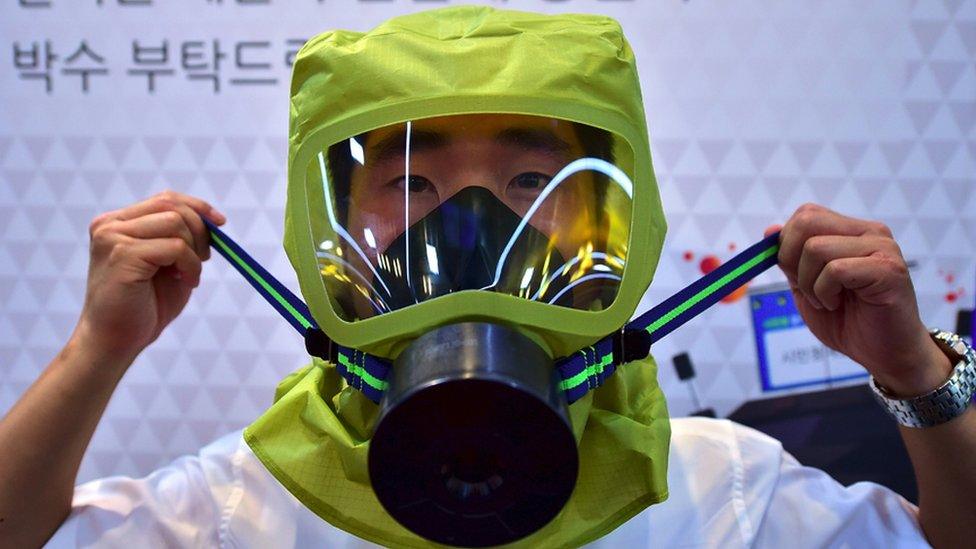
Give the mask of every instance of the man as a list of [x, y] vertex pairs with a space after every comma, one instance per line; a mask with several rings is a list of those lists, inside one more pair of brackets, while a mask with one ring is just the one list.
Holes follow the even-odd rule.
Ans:
[[[415, 124], [381, 126], [407, 131], [394, 149], [418, 154], [399, 173], [387, 174], [374, 146], [385, 134], [356, 132], [318, 143], [295, 173], [309, 174], [301, 188], [322, 190], [307, 196], [308, 206], [323, 211], [309, 221], [319, 250], [316, 280], [303, 279], [303, 290], [321, 282], [332, 299], [318, 316], [370, 321], [455, 298], [459, 290], [493, 290], [479, 294], [507, 294], [560, 307], [602, 314], [624, 295], [622, 260], [633, 262], [639, 250], [618, 251], [619, 228], [641, 196], [639, 177], [630, 189], [626, 175], [641, 172], [622, 158], [595, 153], [565, 125], [553, 132], [576, 152], [546, 169], [537, 166], [502, 175], [525, 147], [526, 120], [490, 118], [471, 127], [456, 120], [438, 132], [449, 137], [437, 155], [427, 160], [406, 136], [438, 133], [436, 119], [418, 116]], [[224, 217], [202, 200], [170, 191], [97, 218], [91, 224], [91, 262], [85, 303], [77, 326], [64, 349], [0, 424], [0, 445], [8, 451], [0, 466], [0, 543], [20, 547], [40, 544], [54, 535], [51, 545], [248, 546], [358, 545], [367, 543], [320, 519], [301, 486], [287, 486], [274, 458], [260, 453], [261, 420], [246, 443], [237, 432], [143, 479], [104, 479], [71, 491], [81, 457], [112, 391], [132, 361], [179, 314], [199, 280], [201, 265], [209, 256], [207, 231], [200, 216], [222, 225]], [[862, 483], [845, 489], [820, 472], [799, 466], [773, 439], [724, 421], [688, 419], [672, 420], [667, 501], [632, 511], [626, 521], [593, 545], [812, 546], [845, 545], [969, 546], [976, 488], [976, 414], [970, 409], [939, 426], [901, 429], [916, 471], [920, 495], [919, 509], [882, 487]], [[822, 342], [861, 363], [894, 398], [926, 394], [948, 380], [954, 364], [922, 326], [906, 264], [889, 230], [880, 223], [850, 218], [816, 205], [804, 205], [783, 224], [778, 258], [806, 324]], [[480, 223], [478, 235], [488, 232], [486, 218], [467, 214], [488, 211], [494, 224], [507, 227], [499, 241], [481, 239], [468, 248], [450, 238], [451, 230], [465, 227], [458, 219]], [[342, 192], [338, 163], [325, 161], [331, 147], [342, 144], [359, 163], [348, 171], [349, 188]], [[579, 271], [567, 281], [536, 274], [553, 261]], [[440, 170], [464, 169], [443, 188], [425, 163], [441, 160]], [[432, 255], [411, 244], [410, 230], [437, 237]], [[519, 150], [493, 149], [510, 128], [524, 137]], [[477, 261], [449, 263], [444, 250], [471, 252]], [[597, 273], [611, 275], [590, 292], [579, 281]], [[583, 232], [569, 229], [580, 216], [591, 216]], [[507, 276], [507, 257], [519, 265], [518, 276]], [[393, 188], [395, 199], [378, 200], [375, 193]], [[579, 160], [592, 172], [563, 170]], [[431, 276], [454, 272], [442, 286]], [[514, 244], [525, 233], [538, 242]], [[575, 264], [571, 258], [580, 247], [587, 250]], [[563, 207], [551, 208], [544, 197], [551, 196]], [[577, 184], [556, 189], [574, 176]], [[477, 33], [465, 26], [465, 39]], [[615, 487], [611, 474], [602, 481]]]

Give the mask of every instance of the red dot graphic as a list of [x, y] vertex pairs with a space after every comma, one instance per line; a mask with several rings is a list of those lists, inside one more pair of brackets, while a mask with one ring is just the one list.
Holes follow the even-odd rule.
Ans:
[[698, 266], [703, 274], [707, 274], [717, 268], [721, 263], [717, 257], [713, 255], [708, 255], [702, 259]]

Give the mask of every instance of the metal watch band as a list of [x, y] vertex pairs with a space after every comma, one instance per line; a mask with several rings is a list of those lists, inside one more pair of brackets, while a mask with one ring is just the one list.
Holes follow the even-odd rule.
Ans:
[[971, 404], [976, 387], [976, 351], [956, 334], [938, 329], [931, 329], [930, 334], [943, 351], [950, 355], [955, 354], [959, 359], [947, 381], [936, 389], [924, 395], [903, 399], [895, 398], [872, 377], [870, 385], [877, 400], [901, 425], [917, 428], [929, 427], [944, 423], [962, 414]]

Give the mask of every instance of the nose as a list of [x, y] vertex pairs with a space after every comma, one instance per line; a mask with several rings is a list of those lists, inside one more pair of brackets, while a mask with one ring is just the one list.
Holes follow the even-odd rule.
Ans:
[[489, 191], [499, 199], [503, 198], [504, 183], [499, 180], [502, 176], [501, 170], [498, 166], [488, 162], [486, 158], [480, 158], [476, 155], [472, 155], [476, 161], [472, 162], [460, 169], [446, 182], [442, 191], [438, 189], [439, 202], [443, 203], [456, 195], [463, 190], [473, 188], [483, 189]]

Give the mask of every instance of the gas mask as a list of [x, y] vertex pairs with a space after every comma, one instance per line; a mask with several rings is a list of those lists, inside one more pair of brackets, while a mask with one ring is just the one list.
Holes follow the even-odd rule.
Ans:
[[649, 312], [628, 323], [654, 272], [666, 228], [652, 168], [634, 58], [615, 20], [587, 15], [547, 16], [464, 5], [395, 18], [367, 33], [333, 31], [311, 39], [297, 55], [293, 73], [285, 245], [307, 304], [293, 295], [217, 228], [210, 225], [212, 243], [303, 336], [314, 362], [280, 383], [272, 408], [245, 430], [245, 440], [269, 471], [309, 509], [339, 528], [384, 545], [579, 545], [605, 534], [646, 507], [667, 498], [666, 473], [669, 431], [667, 411], [648, 350], [653, 342], [775, 262], [776, 238], [767, 239]]
[[[608, 132], [579, 123], [548, 117], [505, 114], [465, 114], [398, 122], [330, 144], [312, 158], [306, 173], [312, 238], [322, 283], [336, 317], [349, 323], [375, 321], [430, 304], [483, 300], [495, 309], [525, 302], [557, 316], [562, 312], [601, 313], [614, 305], [626, 263], [634, 183], [614, 162], [614, 150], [625, 146]], [[475, 315], [441, 316], [438, 322], [397, 352], [388, 373], [368, 456], [369, 477], [377, 498], [391, 516], [410, 530], [433, 541], [470, 546], [497, 545], [527, 536], [552, 520], [571, 496], [578, 474], [578, 455], [568, 410], [544, 331], [520, 331], [517, 316], [507, 320], [484, 311]]]

